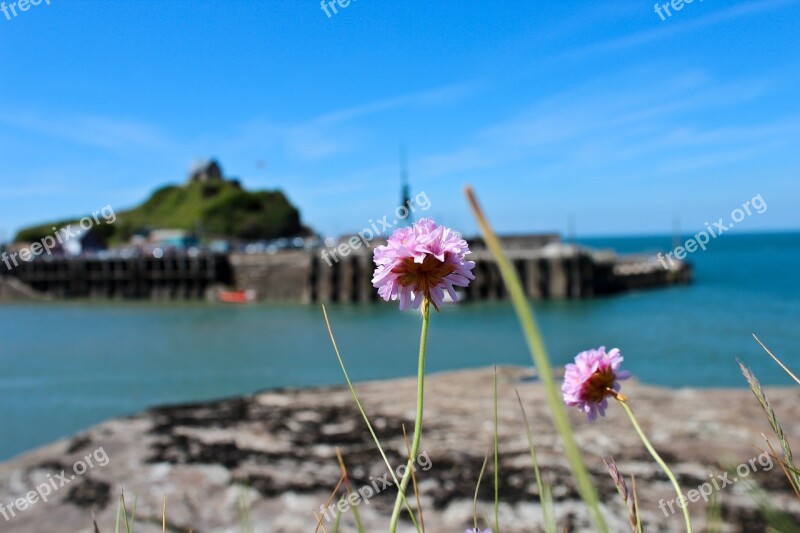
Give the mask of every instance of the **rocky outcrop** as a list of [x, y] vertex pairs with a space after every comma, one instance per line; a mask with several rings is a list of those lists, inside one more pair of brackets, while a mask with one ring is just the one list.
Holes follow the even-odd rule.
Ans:
[[[327, 501], [340, 476], [335, 450], [340, 447], [354, 487], [370, 497], [357, 506], [368, 532], [385, 531], [396, 492], [383, 484], [391, 479], [346, 387], [272, 391], [215, 402], [156, 408], [128, 418], [109, 421], [76, 436], [26, 454], [0, 465], [0, 503], [8, 505], [64, 470], [67, 481], [50, 495], [6, 521], [0, 513], [1, 531], [90, 531], [93, 512], [102, 532], [113, 531], [118, 494], [124, 488], [129, 505], [137, 495], [137, 533], [159, 531], [162, 500], [166, 496], [169, 531], [239, 532], [239, 521], [250, 522], [256, 532], [309, 532], [315, 529], [314, 511]], [[642, 425], [666, 461], [673, 465], [685, 492], [722, 475], [728, 466], [747, 465], [747, 477], [732, 473], [716, 493], [727, 532], [763, 531], [765, 522], [757, 501], [766, 502], [800, 524], [800, 504], [776, 463], [769, 470], [756, 459], [769, 429], [758, 405], [748, 390], [669, 390], [626, 381], [625, 389]], [[461, 532], [472, 524], [472, 499], [481, 465], [492, 444], [492, 370], [481, 369], [434, 375], [428, 377], [424, 436], [416, 473], [427, 532]], [[550, 419], [541, 386], [524, 368], [499, 369], [500, 485], [500, 516], [503, 533], [540, 531], [541, 514], [525, 433], [514, 390], [519, 389], [532, 425], [544, 477], [552, 484], [560, 531], [591, 531], [586, 510], [580, 502]], [[613, 457], [622, 473], [635, 476], [646, 531], [682, 531], [681, 512], [665, 516], [658, 503], [675, 498], [669, 484], [641, 444], [623, 411], [612, 405], [606, 418], [590, 424], [576, 412], [572, 421], [614, 532], [628, 531], [626, 516], [601, 458]], [[412, 432], [416, 383], [414, 378], [359, 384], [357, 390], [392, 465], [401, 464], [406, 455], [401, 426]], [[789, 423], [800, 415], [796, 389], [769, 389], [770, 398], [793, 442], [800, 442], [800, 428]], [[494, 516], [491, 463], [479, 494], [478, 515]], [[703, 501], [688, 504], [698, 532], [704, 529], [707, 506]], [[70, 480], [75, 462], [87, 463], [90, 456], [96, 465]], [[753, 481], [765, 492], [760, 497], [752, 492]], [[343, 524], [352, 524], [352, 511], [346, 512]], [[100, 447], [107, 458], [103, 467], [97, 451]], [[402, 531], [414, 530], [405, 521]]]

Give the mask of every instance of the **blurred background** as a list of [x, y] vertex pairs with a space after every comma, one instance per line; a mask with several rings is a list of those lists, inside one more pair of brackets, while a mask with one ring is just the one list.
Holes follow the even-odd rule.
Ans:
[[[106, 419], [155, 405], [229, 396], [275, 387], [342, 383], [341, 374], [328, 340], [318, 303], [327, 303], [352, 377], [360, 380], [414, 375], [417, 315], [369, 300], [369, 249], [348, 239], [387, 216], [393, 228], [427, 215], [471, 238], [477, 231], [461, 192], [465, 183], [473, 184], [496, 229], [510, 240], [556, 364], [562, 365], [583, 350], [601, 345], [621, 348], [628, 368], [644, 382], [671, 387], [744, 387], [735, 359], [742, 358], [766, 384], [790, 384], [789, 378], [763, 355], [750, 333], [756, 333], [791, 366], [797, 367], [800, 251], [800, 96], [800, 35], [796, 30], [800, 2], [787, 0], [695, 2], [661, 15], [649, 2], [376, 2], [256, 1], [56, 0], [0, 12], [0, 237], [5, 254], [0, 272], [0, 459], [5, 459]], [[458, 303], [433, 316], [430, 370], [530, 363], [518, 326], [488, 263], [480, 263], [481, 281]], [[732, 227], [667, 270], [658, 259], [717, 222]], [[26, 260], [24, 251], [105, 208], [72, 238]], [[417, 212], [399, 221], [396, 208], [425, 194]], [[327, 262], [323, 253], [344, 246], [347, 260]]]

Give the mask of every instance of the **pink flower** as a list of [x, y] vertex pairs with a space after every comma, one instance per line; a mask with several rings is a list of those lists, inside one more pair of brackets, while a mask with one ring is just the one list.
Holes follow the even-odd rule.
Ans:
[[616, 348], [607, 353], [604, 346], [594, 350], [584, 351], [576, 356], [575, 363], [566, 365], [565, 379], [561, 389], [566, 405], [577, 407], [586, 413], [590, 421], [596, 420], [598, 413], [604, 417], [608, 396], [615, 396], [620, 387], [618, 380], [623, 380], [630, 377], [630, 372], [617, 370], [624, 359]]
[[387, 245], [376, 247], [374, 254], [374, 261], [377, 266], [372, 281], [380, 296], [386, 301], [400, 299], [400, 310], [407, 309], [410, 305], [415, 309], [419, 307], [423, 299], [427, 298], [437, 310], [443, 301], [445, 289], [454, 301], [458, 301], [454, 286], [466, 287], [475, 276], [470, 272], [476, 264], [471, 261], [465, 261], [465, 256], [470, 253], [467, 242], [449, 228], [437, 225], [432, 219], [424, 218], [408, 227], [396, 230], [388, 240]]

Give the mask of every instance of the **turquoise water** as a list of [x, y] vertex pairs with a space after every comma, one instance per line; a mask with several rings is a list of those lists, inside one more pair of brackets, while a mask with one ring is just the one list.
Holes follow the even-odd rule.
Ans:
[[[107, 419], [159, 404], [215, 398], [277, 387], [343, 383], [318, 306], [271, 306], [235, 307], [188, 303], [59, 303], [0, 305], [0, 460]], [[668, 386], [744, 387], [736, 362], [737, 357], [751, 365], [763, 383], [786, 385], [792, 383], [749, 337], [755, 331], [789, 365], [800, 370], [800, 284], [800, 233], [727, 235], [713, 241], [707, 251], [691, 254], [697, 281], [691, 286], [641, 292], [588, 301], [550, 302], [537, 305], [538, 316], [554, 361], [563, 365], [581, 350], [603, 344], [621, 348], [628, 368], [644, 382]], [[482, 303], [448, 307], [431, 320], [429, 370], [434, 371], [499, 364], [527, 365], [530, 360], [515, 318], [507, 303]], [[394, 305], [354, 306], [329, 308], [337, 338], [352, 377], [359, 380], [415, 375], [419, 323], [416, 314], [399, 312]], [[587, 244], [628, 252], [670, 249], [670, 237], [586, 240]]]

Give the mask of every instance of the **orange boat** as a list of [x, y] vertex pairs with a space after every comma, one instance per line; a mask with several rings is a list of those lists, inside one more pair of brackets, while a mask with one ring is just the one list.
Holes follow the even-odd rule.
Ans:
[[243, 304], [252, 302], [256, 300], [256, 294], [255, 290], [250, 289], [242, 291], [219, 291], [217, 294], [217, 300], [222, 303]]

